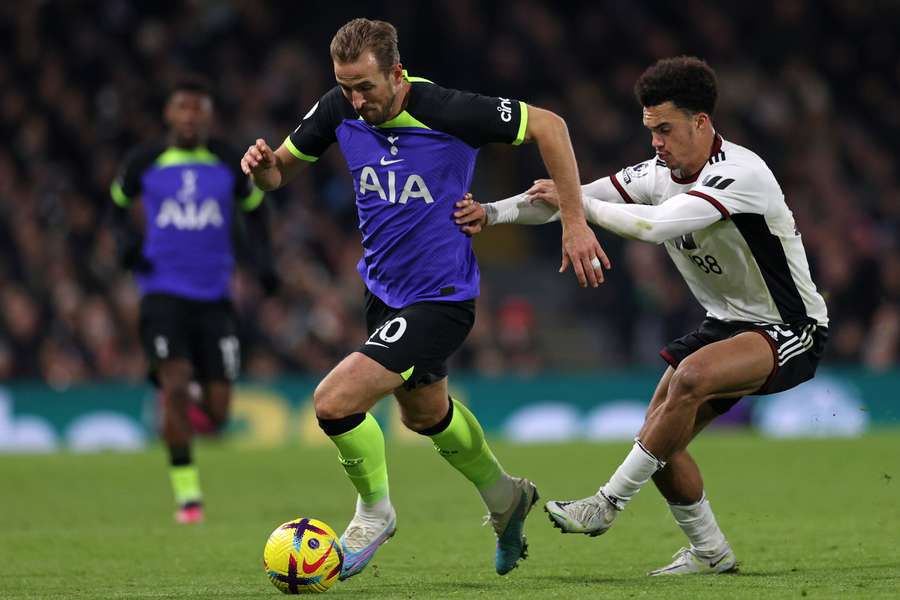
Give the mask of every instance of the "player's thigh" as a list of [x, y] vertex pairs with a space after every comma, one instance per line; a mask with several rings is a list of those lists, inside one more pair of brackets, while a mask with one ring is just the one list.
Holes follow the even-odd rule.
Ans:
[[159, 362], [156, 373], [161, 388], [165, 391], [170, 391], [174, 390], [187, 393], [191, 382], [194, 376], [194, 370], [193, 366], [189, 360], [184, 358], [171, 358]]
[[462, 345], [474, 323], [475, 315], [474, 301], [446, 302], [423, 302], [399, 309], [390, 309], [370, 294], [367, 299], [367, 321], [370, 337], [358, 348], [359, 352], [368, 356], [389, 370], [402, 375], [404, 388], [410, 389], [433, 384], [446, 378], [448, 374], [447, 360]]
[[410, 389], [401, 386], [394, 390], [394, 394], [399, 404], [403, 423], [412, 430], [419, 431], [433, 426], [442, 420], [449, 410], [449, 398], [447, 378], [427, 385], [423, 385]]
[[236, 316], [228, 300], [209, 302], [192, 302], [191, 307], [191, 317], [188, 330], [196, 371], [197, 380], [202, 384], [213, 382], [230, 383], [236, 380], [240, 373], [241, 355], [241, 347], [237, 332]]
[[151, 380], [161, 386], [160, 369], [166, 363], [167, 379], [168, 384], [174, 383], [174, 376], [183, 370], [183, 363], [192, 364], [192, 353], [185, 325], [189, 319], [184, 301], [177, 297], [161, 294], [147, 294], [141, 300], [139, 322], [139, 335], [149, 366]]
[[376, 402], [402, 384], [404, 380], [401, 375], [388, 369], [368, 356], [358, 352], [353, 352], [336, 365], [321, 381], [314, 392], [314, 402], [317, 415], [321, 418], [332, 419], [368, 411]]
[[690, 355], [679, 364], [670, 380], [667, 401], [687, 399], [699, 403], [722, 398], [737, 398], [755, 393], [765, 385], [775, 368], [775, 359], [771, 345], [758, 331], [746, 331], [729, 338], [706, 345]]

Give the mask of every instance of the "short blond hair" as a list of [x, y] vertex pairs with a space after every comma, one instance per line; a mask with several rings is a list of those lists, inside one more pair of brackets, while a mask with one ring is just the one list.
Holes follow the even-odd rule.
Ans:
[[337, 32], [330, 43], [330, 53], [333, 61], [340, 63], [347, 63], [357, 61], [365, 50], [370, 50], [373, 54], [382, 70], [386, 72], [394, 65], [400, 62], [397, 31], [393, 25], [385, 21], [356, 18], [343, 25]]

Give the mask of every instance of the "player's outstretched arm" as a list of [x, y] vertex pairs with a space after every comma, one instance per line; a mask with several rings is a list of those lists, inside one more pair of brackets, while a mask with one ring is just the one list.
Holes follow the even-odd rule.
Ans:
[[456, 223], [465, 234], [474, 235], [479, 233], [488, 226], [499, 224], [541, 225], [559, 220], [559, 212], [556, 206], [551, 206], [542, 202], [535, 202], [525, 193], [491, 203], [482, 204], [474, 200], [472, 193], [467, 193], [462, 200], [457, 202], [454, 217]]
[[529, 116], [524, 140], [536, 142], [544, 163], [558, 190], [560, 215], [563, 228], [562, 245], [562, 261], [560, 272], [564, 272], [571, 264], [581, 285], [596, 287], [604, 280], [601, 266], [610, 269], [610, 263], [604, 251], [586, 222], [582, 205], [580, 183], [574, 154], [565, 121], [555, 113], [535, 107], [528, 106]]
[[[584, 208], [587, 220], [623, 237], [647, 242], [658, 243], [706, 228], [723, 217], [714, 206], [691, 195], [679, 194], [659, 205], [622, 204], [610, 202], [584, 195]], [[558, 200], [551, 181], [550, 185], [533, 186], [527, 193], [535, 204], [556, 205]]]
[[270, 191], [282, 187], [295, 176], [306, 162], [297, 158], [282, 144], [277, 150], [273, 151], [266, 141], [260, 138], [247, 149], [241, 161], [241, 167], [244, 173], [250, 176], [257, 187], [264, 191]]
[[[456, 222], [464, 233], [471, 235], [479, 233], [487, 226], [502, 224], [539, 225], [559, 221], [558, 198], [554, 182], [550, 179], [534, 180], [533, 186], [523, 193], [497, 201], [483, 204], [476, 202], [468, 192], [456, 205], [457, 210], [454, 214]], [[607, 202], [623, 203], [622, 197], [610, 181], [610, 177], [605, 177], [581, 186], [584, 210], [588, 222], [592, 222], [588, 209], [588, 199], [601, 199]]]

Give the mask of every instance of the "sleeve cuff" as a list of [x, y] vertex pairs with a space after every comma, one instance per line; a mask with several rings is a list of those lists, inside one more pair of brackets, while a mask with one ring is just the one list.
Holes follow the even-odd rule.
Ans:
[[512, 143], [512, 145], [520, 145], [524, 142], [527, 129], [528, 117], [528, 106], [525, 102], [519, 101], [520, 109], [520, 120], [519, 127], [516, 138]]
[[110, 190], [110, 194], [114, 203], [119, 206], [124, 208], [130, 205], [131, 200], [124, 192], [121, 185], [116, 181], [112, 183]]
[[316, 162], [318, 159], [318, 157], [311, 156], [303, 153], [296, 147], [289, 136], [287, 136], [283, 143], [290, 153], [299, 159], [309, 162]]
[[264, 192], [260, 189], [254, 186], [250, 194], [240, 202], [241, 209], [246, 212], [250, 212], [254, 210], [262, 203], [264, 196]]

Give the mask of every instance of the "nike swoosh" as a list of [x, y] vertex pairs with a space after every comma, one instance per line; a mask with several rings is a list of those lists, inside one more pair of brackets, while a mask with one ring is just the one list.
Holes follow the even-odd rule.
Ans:
[[383, 156], [382, 155], [380, 162], [381, 166], [386, 166], [404, 161], [405, 159], [388, 160]]
[[307, 564], [304, 557], [302, 564], [302, 569], [305, 574], [310, 574], [318, 570], [329, 556], [334, 546], [330, 546], [327, 552], [315, 562], [311, 564]]
[[714, 568], [726, 558], [728, 557], [728, 556], [727, 552], [726, 554], [719, 558], [717, 561], [710, 563], [710, 568]]
[[374, 345], [386, 348], [390, 348], [387, 345], [375, 342], [367, 341], [366, 341], [364, 345]]

